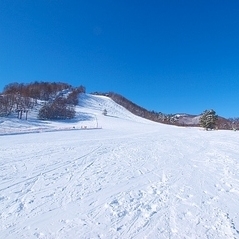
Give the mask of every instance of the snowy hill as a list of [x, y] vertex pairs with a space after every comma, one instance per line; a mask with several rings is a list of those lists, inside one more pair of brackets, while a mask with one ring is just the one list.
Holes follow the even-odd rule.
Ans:
[[[111, 127], [115, 128], [115, 124], [124, 123], [124, 122], [128, 123], [130, 122], [134, 124], [137, 123], [149, 123], [149, 121], [135, 115], [131, 113], [121, 106], [119, 105], [109, 98], [105, 96], [96, 96], [88, 94], [80, 94], [79, 101], [80, 102], [78, 106], [76, 106], [76, 117], [72, 120], [47, 121], [47, 120], [42, 121], [37, 119], [38, 110], [40, 109], [41, 105], [39, 105], [32, 110], [28, 114], [28, 120], [20, 120], [15, 117], [11, 118], [7, 118], [1, 117], [0, 126], [0, 135], [9, 134], [26, 133], [41, 132], [65, 130], [80, 129], [85, 128], [89, 129], [94, 128], [111, 128]], [[108, 111], [107, 116], [102, 115], [104, 108]]]
[[[188, 128], [165, 125], [149, 121], [134, 115], [107, 97], [103, 96], [94, 96], [85, 94], [81, 96], [76, 119], [68, 121], [36, 121], [36, 112], [29, 112], [29, 121], [1, 118], [0, 129], [0, 230], [0, 238], [8, 239], [23, 238], [55, 239], [76, 238], [189, 238], [239, 238], [239, 153], [238, 149], [239, 133], [232, 131], [205, 131], [199, 128]], [[107, 110], [107, 116], [102, 115], [103, 109]]]

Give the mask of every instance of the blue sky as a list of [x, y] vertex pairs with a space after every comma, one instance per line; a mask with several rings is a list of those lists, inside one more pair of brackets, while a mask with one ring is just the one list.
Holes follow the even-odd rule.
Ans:
[[228, 1], [216, 0], [201, 1], [191, 0], [146, 0], [122, 0], [118, 1], [106, 0], [68, 1], [64, 0], [1, 0], [0, 5], [0, 92], [6, 84], [14, 82], [25, 83], [37, 81], [55, 81], [65, 82], [75, 86], [84, 85], [88, 93], [96, 91], [106, 92], [111, 91], [121, 94], [132, 101], [148, 109], [168, 113], [183, 113], [198, 114], [207, 109], [213, 109], [220, 115], [226, 117], [239, 117], [239, 2], [235, 0]]

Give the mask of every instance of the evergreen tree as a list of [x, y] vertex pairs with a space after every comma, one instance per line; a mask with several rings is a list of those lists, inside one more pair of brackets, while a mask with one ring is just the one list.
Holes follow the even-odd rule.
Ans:
[[105, 110], [101, 113], [106, 116], [107, 114], [108, 113], [106, 109], [103, 109]]
[[215, 111], [213, 110], [205, 110], [200, 118], [200, 125], [207, 130], [210, 129], [214, 129], [216, 125], [217, 119], [218, 121], [218, 116], [217, 116]]

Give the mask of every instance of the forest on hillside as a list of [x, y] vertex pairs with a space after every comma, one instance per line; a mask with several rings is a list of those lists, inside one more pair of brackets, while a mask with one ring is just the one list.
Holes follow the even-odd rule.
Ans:
[[[41, 102], [43, 102], [42, 106], [39, 111], [38, 118], [43, 120], [46, 119], [70, 119], [75, 117], [75, 111], [74, 107], [78, 104], [78, 95], [81, 93], [85, 93], [85, 87], [83, 86], [75, 87], [75, 88], [68, 84], [60, 82], [55, 82], [51, 83], [47, 82], [36, 82], [38, 81], [29, 84], [17, 83], [12, 83], [5, 86], [3, 91], [0, 97], [0, 117], [7, 117], [11, 115], [16, 114], [19, 119], [22, 119], [24, 114], [25, 119], [27, 119], [27, 113]], [[63, 94], [64, 91], [67, 94]]]

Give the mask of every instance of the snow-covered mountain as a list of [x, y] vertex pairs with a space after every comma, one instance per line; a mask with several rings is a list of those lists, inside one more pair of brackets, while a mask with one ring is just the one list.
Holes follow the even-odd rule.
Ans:
[[[152, 122], [134, 115], [108, 97], [83, 94], [80, 99], [80, 105], [76, 107], [77, 114], [75, 120], [63, 121], [36, 121], [37, 110], [29, 113], [29, 121], [1, 117], [0, 128], [0, 238], [39, 238], [43, 239], [88, 238], [239, 238], [239, 174], [239, 153], [238, 149], [239, 133], [232, 131], [207, 131], [197, 128], [171, 126]], [[102, 114], [105, 108], [107, 112], [106, 116]]]
[[173, 122], [177, 122], [178, 125], [182, 125], [187, 126], [187, 125], [192, 126], [198, 126], [199, 124], [199, 122], [201, 115], [191, 115], [183, 113], [184, 114], [178, 113], [179, 114], [175, 114], [170, 117], [173, 119]]

